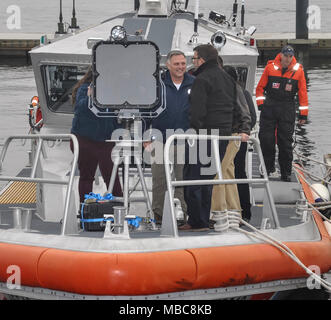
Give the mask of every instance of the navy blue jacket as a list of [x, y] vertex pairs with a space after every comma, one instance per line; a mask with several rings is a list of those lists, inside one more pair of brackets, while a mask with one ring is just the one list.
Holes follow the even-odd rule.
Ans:
[[77, 91], [74, 117], [72, 122], [72, 126], [71, 133], [80, 136], [87, 138], [94, 141], [104, 141], [111, 138], [112, 133], [118, 126], [115, 118], [101, 118], [96, 116], [88, 107], [88, 103], [89, 99], [87, 95], [88, 88], [88, 84], [84, 82]]
[[166, 130], [169, 129], [177, 130], [178, 129], [182, 129], [185, 131], [190, 128], [189, 117], [189, 111], [190, 107], [189, 98], [190, 90], [195, 78], [186, 72], [184, 75], [184, 79], [178, 91], [172, 80], [169, 71], [166, 71], [164, 79], [164, 83], [166, 87], [166, 108], [157, 118], [153, 119], [152, 124], [152, 128], [160, 130], [162, 132], [164, 143], [166, 139]]

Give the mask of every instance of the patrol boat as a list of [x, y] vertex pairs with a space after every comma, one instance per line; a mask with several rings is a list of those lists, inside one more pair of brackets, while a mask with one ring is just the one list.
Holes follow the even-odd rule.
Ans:
[[[235, 67], [243, 85], [253, 94], [258, 53], [253, 36], [255, 27], [245, 28], [243, 15], [239, 25], [236, 0], [231, 20], [219, 12], [211, 11], [207, 20], [199, 12], [199, 1], [195, 1], [195, 12], [188, 12], [188, 1], [143, 0], [134, 2], [135, 10], [112, 18], [93, 27], [65, 35], [30, 51], [38, 93], [31, 103], [30, 114], [31, 134], [23, 136], [11, 136], [5, 141], [0, 158], [1, 169], [7, 165], [7, 155], [15, 142], [24, 140], [29, 148], [29, 162], [17, 176], [0, 176], [0, 180], [8, 182], [0, 193], [0, 291], [6, 298], [61, 299], [127, 299], [131, 300], [253, 298], [269, 297], [280, 298], [298, 294], [300, 289], [312, 294], [320, 292], [313, 288], [330, 289], [330, 281], [326, 280], [331, 271], [331, 235], [325, 225], [331, 222], [315, 207], [310, 188], [301, 167], [296, 165], [292, 183], [268, 179], [258, 140], [252, 134], [248, 156], [248, 180], [173, 181], [170, 174], [171, 166], [170, 161], [165, 163], [168, 189], [161, 228], [155, 225], [150, 207], [150, 171], [137, 161], [134, 168], [125, 164], [122, 170], [124, 197], [116, 200], [122, 204], [105, 213], [101, 220], [87, 220], [77, 214], [81, 209], [77, 186], [79, 175], [77, 170], [78, 146], [77, 140], [70, 132], [73, 115], [71, 91], [76, 82], [83, 76], [91, 62], [99, 72], [108, 63], [107, 56], [114, 43], [121, 49], [113, 62], [125, 67], [126, 63], [133, 69], [141, 63], [154, 64], [152, 89], [159, 88], [158, 75], [165, 64], [166, 54], [172, 49], [181, 49], [187, 56], [188, 68], [192, 67], [193, 48], [199, 44], [211, 43], [219, 51], [225, 63]], [[212, 212], [216, 227], [205, 232], [178, 232], [177, 220], [181, 218], [180, 204], [173, 196], [174, 187], [199, 184], [249, 183], [252, 191], [253, 217], [250, 223], [242, 220], [238, 212]], [[233, 137], [176, 134], [167, 139], [164, 158], [169, 159], [169, 149], [175, 139], [205, 140], [238, 139]], [[98, 175], [90, 201], [101, 207], [113, 200], [103, 196], [107, 189]], [[124, 103], [119, 116], [137, 120], [141, 110], [133, 110]], [[126, 48], [138, 48], [147, 54], [133, 55], [124, 64], [121, 55], [128, 52]], [[126, 150], [142, 142], [129, 139], [118, 141]], [[115, 41], [122, 34], [127, 36], [130, 46]], [[96, 59], [98, 49], [106, 45], [106, 55]], [[95, 223], [104, 230], [89, 231], [87, 227]], [[125, 153], [117, 157], [122, 161], [131, 156]], [[216, 158], [215, 165], [220, 178], [220, 165]], [[114, 81], [111, 74], [104, 74], [106, 80]], [[133, 87], [125, 86], [120, 91], [130, 91]], [[73, 154], [69, 147], [69, 139], [73, 144]]]

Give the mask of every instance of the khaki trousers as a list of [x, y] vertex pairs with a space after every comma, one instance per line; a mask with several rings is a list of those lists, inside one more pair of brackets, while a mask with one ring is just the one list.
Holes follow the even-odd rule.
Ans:
[[[240, 201], [237, 186], [236, 184], [228, 184], [224, 185], [215, 185], [213, 188], [211, 210], [213, 211], [236, 210], [241, 211]], [[234, 159], [240, 147], [240, 141], [229, 141], [226, 152], [221, 164], [222, 169], [222, 173], [223, 179], [235, 179], [234, 166]], [[216, 175], [215, 179], [218, 179], [218, 175]], [[231, 134], [234, 135], [239, 135], [237, 134]]]

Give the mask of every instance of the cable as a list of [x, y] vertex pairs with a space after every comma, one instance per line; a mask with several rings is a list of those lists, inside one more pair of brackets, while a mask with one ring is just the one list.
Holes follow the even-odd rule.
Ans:
[[304, 182], [308, 184], [311, 189], [313, 189], [314, 192], [322, 199], [326, 201], [328, 200], [326, 199], [324, 199], [319, 193], [307, 180], [298, 170], [294, 165], [295, 173], [297, 176], [301, 176], [300, 177]]
[[[217, 211], [213, 213], [213, 218], [216, 222], [214, 226], [216, 232], [223, 232], [232, 229], [237, 231], [243, 233], [249, 237], [252, 237], [267, 243], [275, 247], [287, 255], [310, 275], [316, 281], [320, 284], [326, 289], [331, 292], [331, 284], [316, 274], [303, 264], [299, 258], [294, 254], [292, 250], [280, 241], [265, 233], [257, 229], [253, 226], [241, 218], [240, 212], [232, 211]], [[249, 232], [240, 228], [240, 224], [244, 224], [256, 233]], [[330, 221], [329, 219], [326, 220]]]
[[[303, 167], [299, 170], [301, 170], [308, 175], [309, 178], [314, 181], [320, 181], [326, 184], [331, 184], [331, 182], [326, 180], [330, 175], [331, 167], [331, 166], [323, 162], [316, 160], [312, 158], [307, 157], [300, 154], [294, 149], [293, 151], [296, 155], [298, 157], [298, 161], [301, 167]], [[327, 168], [326, 172], [323, 178], [317, 176], [312, 173], [307, 171], [308, 170], [303, 169], [304, 167], [303, 160], [302, 162], [301, 158], [311, 161], [324, 166], [324, 167], [328, 167]]]
[[312, 205], [313, 204], [308, 203], [308, 206], [314, 210], [320, 217], [326, 221], [331, 224], [331, 219], [328, 218], [320, 212], [317, 208]]
[[231, 227], [234, 229], [247, 235], [251, 237], [254, 237], [258, 239], [266, 242], [274, 246], [287, 255], [295, 262], [301, 267], [312, 277], [326, 289], [331, 292], [331, 283], [330, 283], [323, 279], [308, 268], [303, 264], [297, 256], [293, 253], [291, 249], [281, 242], [267, 234], [257, 229], [251, 225], [241, 218], [238, 218], [242, 224], [243, 224], [250, 228], [255, 232], [258, 234], [251, 233], [242, 229], [238, 227]]
[[294, 150], [294, 151], [299, 158], [303, 158], [310, 161], [323, 165], [327, 167], [330, 167], [331, 169], [331, 165], [329, 165], [324, 162], [322, 162], [313, 158], [308, 157], [301, 154], [300, 154]]
[[[300, 170], [308, 175], [311, 179], [311, 180], [316, 181], [320, 181], [326, 184], [331, 185], [331, 182], [324, 179], [330, 175], [328, 174], [322, 178], [317, 176], [306, 170], [302, 168], [300, 168]], [[307, 184], [309, 184], [310, 187], [312, 185], [299, 173], [298, 173]], [[301, 163], [299, 164], [302, 166], [304, 166]], [[294, 166], [295, 170], [298, 170], [295, 168]]]

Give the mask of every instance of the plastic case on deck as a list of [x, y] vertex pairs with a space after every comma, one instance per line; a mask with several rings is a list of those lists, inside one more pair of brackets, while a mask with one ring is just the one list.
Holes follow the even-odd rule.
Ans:
[[113, 208], [117, 206], [123, 206], [123, 202], [109, 201], [106, 202], [102, 202], [82, 203], [80, 207], [79, 213], [79, 217], [81, 220], [81, 228], [85, 231], [104, 231], [105, 227], [104, 214], [114, 214]]

